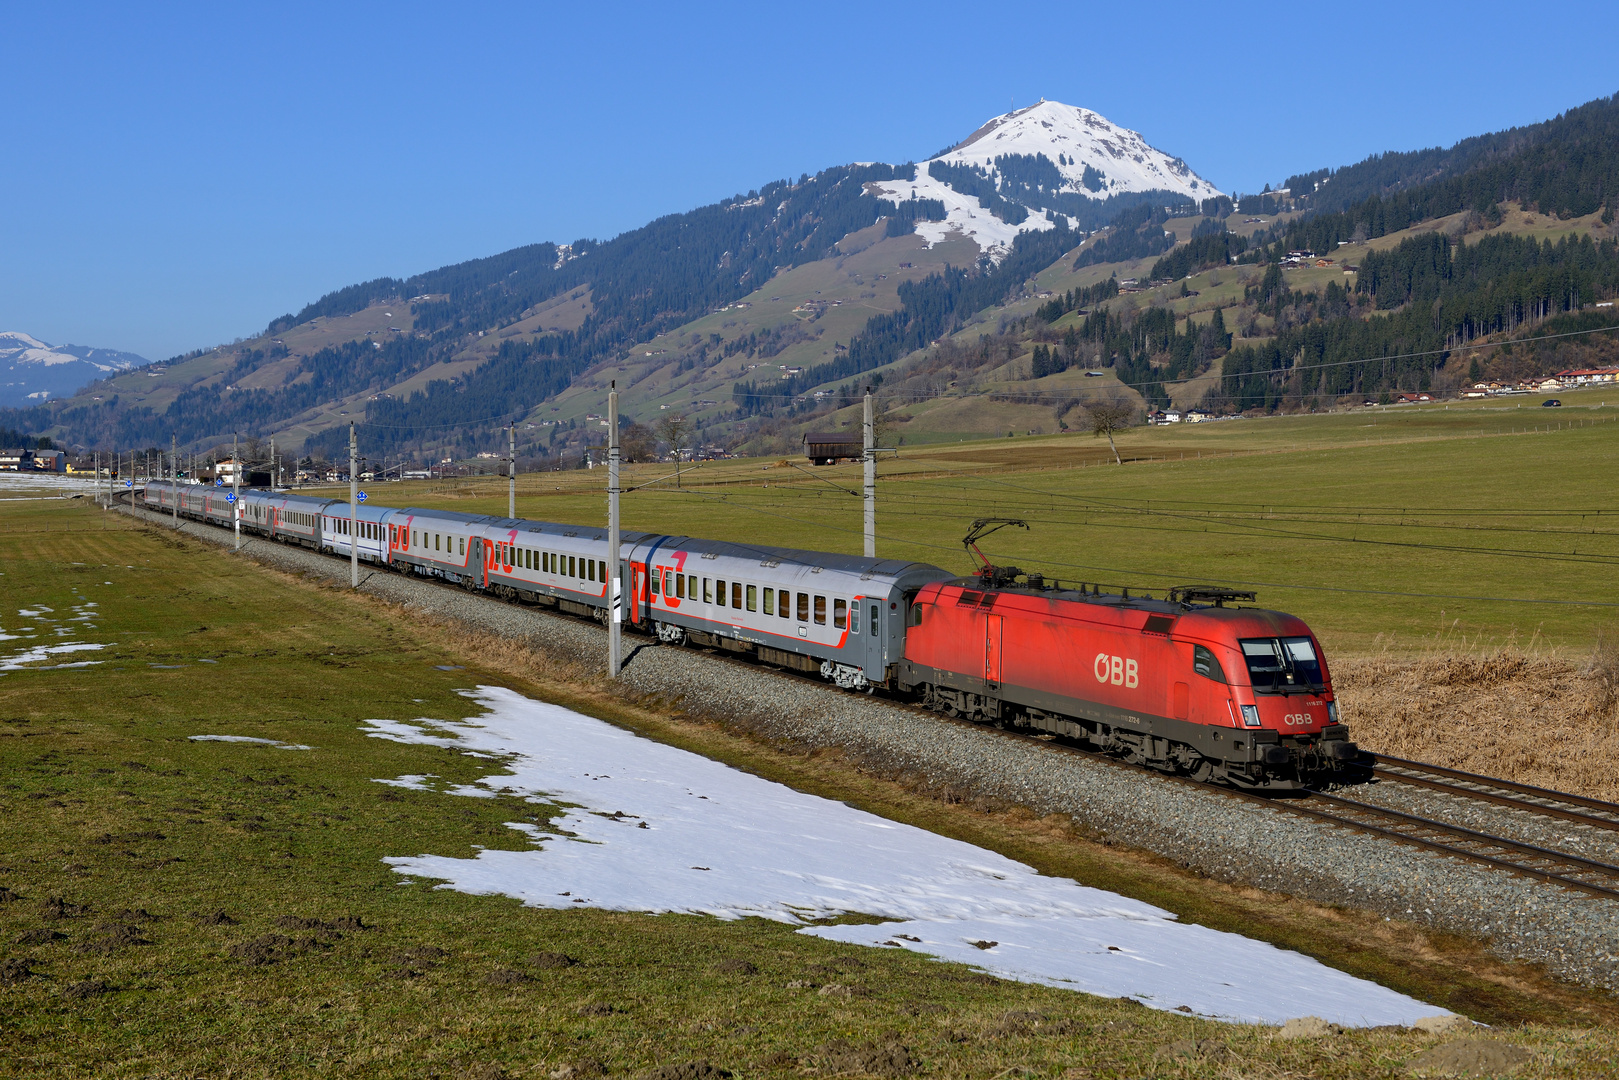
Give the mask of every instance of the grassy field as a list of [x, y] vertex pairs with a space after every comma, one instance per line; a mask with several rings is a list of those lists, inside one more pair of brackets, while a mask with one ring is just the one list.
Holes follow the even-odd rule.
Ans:
[[[1476, 643], [1515, 643], [1584, 655], [1598, 628], [1619, 619], [1619, 599], [1608, 586], [1619, 558], [1619, 498], [1605, 480], [1619, 463], [1619, 388], [1563, 393], [1564, 409], [1539, 409], [1539, 397], [1134, 429], [1118, 437], [1126, 467], [1114, 466], [1106, 441], [1081, 434], [906, 447], [879, 468], [878, 553], [969, 571], [960, 541], [974, 517], [1025, 518], [1032, 528], [999, 532], [985, 548], [995, 559], [1058, 577], [1154, 592], [1179, 583], [1218, 582], [1258, 589], [1261, 603], [1304, 616], [1334, 654], [1353, 655], [1418, 648], [1442, 630]], [[795, 459], [705, 463], [675, 489], [666, 464], [630, 468], [623, 520], [627, 528], [846, 552], [861, 550], [860, 466], [812, 468]], [[605, 520], [604, 471], [544, 473], [519, 479], [518, 514], [548, 520], [591, 523]], [[492, 479], [380, 487], [371, 494], [381, 502], [505, 514], [506, 483]]]
[[[0, 506], [0, 621], [11, 651], [72, 639], [105, 647], [56, 659], [90, 666], [0, 674], [0, 803], [8, 826], [0, 882], [0, 1076], [447, 1076], [718, 1075], [674, 1067], [707, 1060], [738, 1075], [1143, 1076], [1385, 1077], [1441, 1040], [1415, 1032], [1375, 1031], [1296, 1041], [1274, 1040], [1267, 1029], [1210, 1023], [1121, 1002], [998, 981], [907, 953], [852, 951], [766, 922], [525, 909], [511, 901], [405, 885], [379, 860], [427, 851], [457, 856], [522, 842], [504, 822], [542, 820], [546, 808], [510, 799], [462, 799], [374, 784], [373, 778], [432, 773], [445, 785], [471, 781], [492, 766], [450, 751], [364, 737], [367, 716], [460, 718], [468, 709], [456, 689], [492, 682], [567, 705], [802, 788], [1002, 851], [1042, 869], [1165, 905], [1193, 921], [1262, 937], [1506, 1028], [1491, 1036], [1532, 1050], [1522, 1076], [1592, 1076], [1611, 1068], [1619, 1010], [1604, 996], [1567, 989], [1467, 942], [1369, 916], [1211, 884], [1155, 859], [1092, 843], [1060, 818], [1037, 819], [1013, 806], [940, 802], [845, 767], [835, 754], [806, 759], [608, 693], [596, 679], [381, 603], [266, 570], [200, 543], [121, 521], [73, 500]], [[787, 988], [789, 981], [853, 983], [863, 996], [845, 1000]], [[311, 749], [190, 739], [195, 735], [247, 736]]]

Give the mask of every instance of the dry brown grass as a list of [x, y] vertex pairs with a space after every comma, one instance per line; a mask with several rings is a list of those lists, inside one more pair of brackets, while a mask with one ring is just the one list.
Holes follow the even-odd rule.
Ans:
[[1343, 716], [1358, 744], [1369, 750], [1619, 802], [1619, 630], [1603, 631], [1590, 658], [1575, 658], [1513, 642], [1487, 644], [1440, 633], [1419, 653], [1395, 653], [1391, 646], [1370, 657], [1338, 659], [1332, 672]]

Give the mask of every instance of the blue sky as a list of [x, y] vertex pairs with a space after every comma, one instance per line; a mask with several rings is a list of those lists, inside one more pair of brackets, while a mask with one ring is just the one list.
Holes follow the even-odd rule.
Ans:
[[602, 237], [780, 178], [854, 160], [918, 160], [962, 138], [985, 119], [1043, 96], [1094, 109], [1176, 155], [1224, 190], [1254, 190], [1306, 168], [1350, 163], [1376, 151], [1433, 145], [1542, 118], [1619, 89], [1611, 46], [1612, 4], [1562, 3], [1553, 18], [1529, 17], [1521, 4], [1318, 5], [928, 4], [707, 5], [561, 4], [82, 5], [12, 3], [0, 8], [0, 34], [7, 43], [0, 109], [7, 167], [0, 171], [0, 326], [53, 341], [128, 349], [155, 359], [248, 335], [333, 288], [381, 275], [402, 275], [536, 241]]

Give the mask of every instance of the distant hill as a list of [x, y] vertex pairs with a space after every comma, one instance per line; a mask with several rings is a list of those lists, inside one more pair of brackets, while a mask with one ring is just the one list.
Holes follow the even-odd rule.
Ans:
[[149, 364], [145, 358], [132, 353], [74, 345], [52, 346], [25, 333], [8, 331], [0, 333], [0, 407], [24, 407], [69, 396], [97, 379]]
[[[458, 458], [505, 446], [504, 425], [516, 424], [521, 455], [573, 462], [597, 442], [609, 384], [617, 384], [624, 416], [649, 428], [681, 416], [681, 440], [697, 446], [787, 446], [803, 426], [832, 423], [868, 381], [914, 401], [893, 415], [925, 438], [1067, 424], [1071, 406], [1102, 391], [1143, 403], [1269, 410], [1457, 381], [1447, 349], [1575, 314], [1619, 289], [1614, 223], [1619, 106], [1607, 98], [1530, 128], [1294, 177], [1288, 193], [1230, 199], [1181, 160], [1090, 111], [1048, 101], [995, 118], [921, 165], [852, 164], [784, 180], [602, 240], [534, 244], [429, 272], [350, 285], [270, 323], [263, 335], [135, 373], [114, 371], [75, 397], [0, 414], [0, 425], [82, 446], [215, 445], [237, 432], [313, 453], [340, 454], [355, 421], [367, 455]], [[1306, 269], [1287, 257], [1302, 248], [1329, 258]]]

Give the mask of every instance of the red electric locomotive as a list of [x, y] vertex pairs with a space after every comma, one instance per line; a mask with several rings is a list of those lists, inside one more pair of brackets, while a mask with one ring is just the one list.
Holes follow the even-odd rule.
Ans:
[[1249, 788], [1286, 790], [1360, 779], [1359, 753], [1338, 717], [1330, 677], [1319, 643], [1302, 620], [1280, 612], [1226, 605], [1255, 599], [1253, 593], [1207, 588], [1174, 589], [1162, 600], [1085, 586], [1062, 588], [1036, 574], [987, 566], [977, 577], [924, 585], [910, 605], [903, 662], [895, 680], [934, 709], [964, 718], [1055, 733], [1157, 769]]

